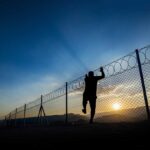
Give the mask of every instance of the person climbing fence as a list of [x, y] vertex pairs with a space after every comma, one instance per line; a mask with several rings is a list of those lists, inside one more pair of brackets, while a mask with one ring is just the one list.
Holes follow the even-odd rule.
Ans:
[[104, 78], [105, 78], [105, 74], [103, 70], [103, 67], [100, 67], [100, 71], [102, 75], [100, 76], [94, 76], [94, 72], [92, 71], [89, 72], [88, 75], [86, 73], [85, 78], [85, 89], [83, 95], [83, 107], [82, 111], [85, 115], [86, 113], [86, 107], [88, 100], [90, 105], [91, 110], [91, 114], [90, 121], [89, 123], [93, 123], [93, 119], [95, 114], [96, 105], [96, 101], [97, 97], [96, 94], [97, 88], [97, 84], [98, 80], [100, 80]]

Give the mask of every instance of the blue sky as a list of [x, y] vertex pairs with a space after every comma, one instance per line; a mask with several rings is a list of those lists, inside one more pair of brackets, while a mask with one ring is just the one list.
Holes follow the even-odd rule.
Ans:
[[40, 95], [48, 92], [62, 85], [66, 82], [86, 73], [89, 70], [93, 70], [100, 66], [108, 63], [136, 49], [144, 46], [150, 44], [150, 0], [89, 0], [12, 0], [0, 0], [0, 114], [2, 115], [18, 106], [35, 99]]

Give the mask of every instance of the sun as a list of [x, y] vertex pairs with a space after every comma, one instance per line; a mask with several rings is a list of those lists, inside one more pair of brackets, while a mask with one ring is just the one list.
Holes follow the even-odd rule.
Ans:
[[116, 111], [121, 109], [121, 105], [118, 103], [114, 103], [112, 106], [113, 109], [116, 110]]

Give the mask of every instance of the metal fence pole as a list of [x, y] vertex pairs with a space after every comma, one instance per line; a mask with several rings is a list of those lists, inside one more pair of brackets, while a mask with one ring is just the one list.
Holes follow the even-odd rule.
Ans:
[[26, 103], [24, 106], [24, 128], [26, 125]]
[[11, 113], [10, 111], [9, 118], [9, 126], [11, 126]]
[[[38, 120], [40, 120], [40, 124], [43, 124], [43, 118], [44, 117], [45, 120], [47, 121], [47, 120], [45, 112], [43, 105], [43, 95], [41, 95], [41, 103], [38, 115]], [[43, 116], [42, 118], [42, 113], [43, 115]], [[49, 122], [47, 122], [47, 123], [48, 123]]]
[[138, 65], [140, 75], [142, 87], [144, 99], [145, 103], [146, 109], [148, 120], [150, 120], [150, 113], [148, 101], [146, 90], [144, 79], [143, 74], [141, 63], [138, 49], [134, 50], [136, 51], [136, 54]]
[[17, 124], [17, 109], [16, 107], [15, 116], [15, 127]]
[[68, 121], [68, 82], [66, 82], [66, 118], [65, 122], [67, 125]]
[[4, 126], [7, 126], [7, 117], [5, 115], [5, 121]]
[[41, 109], [41, 113], [40, 118], [41, 116], [40, 120], [40, 124], [43, 125], [43, 118], [42, 114], [43, 110], [43, 95], [41, 95], [41, 106], [40, 111]]
[[43, 114], [44, 120], [44, 122], [45, 120], [47, 125], [48, 123], [47, 117], [43, 106], [43, 95], [41, 95], [42, 107]]
[[42, 96], [41, 94], [41, 99], [40, 106], [38, 114], [38, 123], [42, 124], [41, 123], [42, 109], [41, 111], [42, 107]]

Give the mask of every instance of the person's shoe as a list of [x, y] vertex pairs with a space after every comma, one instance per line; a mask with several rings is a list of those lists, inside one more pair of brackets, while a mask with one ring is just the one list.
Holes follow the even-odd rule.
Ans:
[[86, 109], [82, 109], [82, 111], [85, 115], [86, 113]]

